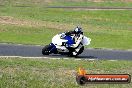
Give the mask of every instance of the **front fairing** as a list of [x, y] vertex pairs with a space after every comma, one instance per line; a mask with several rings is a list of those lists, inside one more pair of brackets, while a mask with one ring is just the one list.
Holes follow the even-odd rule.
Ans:
[[52, 39], [52, 42], [54, 45], [61, 46], [63, 42], [64, 42], [64, 43], [68, 41], [69, 40], [62, 39], [60, 38], [60, 34], [55, 35]]

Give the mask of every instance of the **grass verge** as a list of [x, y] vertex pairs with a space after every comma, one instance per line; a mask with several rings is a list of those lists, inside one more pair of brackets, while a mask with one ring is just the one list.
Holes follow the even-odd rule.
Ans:
[[79, 60], [71, 59], [67, 60], [61, 59], [58, 60], [54, 59], [32, 59], [10, 58], [0, 58], [0, 87], [3, 88], [9, 87], [10, 88], [21, 88], [25, 87], [32, 88], [55, 88], [82, 88], [86, 87], [91, 88], [131, 88], [132, 86], [132, 84], [90, 84], [83, 86], [82, 87], [77, 84], [75, 80], [75, 75], [79, 66], [80, 66], [84, 67], [87, 71], [88, 74], [92, 74], [93, 73], [97, 74], [104, 73], [114, 73], [118, 74], [123, 73], [123, 74], [128, 73], [131, 75], [132, 75], [132, 61], [117, 61], [97, 60], [93, 61], [85, 60]]

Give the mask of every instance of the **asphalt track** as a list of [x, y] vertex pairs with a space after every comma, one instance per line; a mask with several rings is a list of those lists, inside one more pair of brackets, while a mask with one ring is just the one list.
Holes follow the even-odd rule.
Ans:
[[[15, 56], [30, 57], [43, 57], [58, 58], [71, 58], [69, 57], [60, 55], [56, 55], [54, 54], [43, 56], [41, 53], [41, 49], [42, 51], [43, 46], [39, 46], [27, 45], [22, 45], [6, 44], [0, 44], [0, 57], [5, 56]], [[85, 49], [83, 53], [76, 58], [85, 59], [95, 59], [100, 60], [98, 59], [118, 60], [132, 60], [132, 51], [115, 50], [100, 49]]]

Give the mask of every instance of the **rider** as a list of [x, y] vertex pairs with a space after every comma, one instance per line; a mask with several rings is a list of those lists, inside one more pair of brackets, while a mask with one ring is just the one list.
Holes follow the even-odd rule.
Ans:
[[76, 55], [79, 50], [80, 50], [81, 46], [81, 42], [83, 38], [83, 32], [81, 27], [77, 26], [73, 31], [70, 31], [62, 33], [61, 38], [63, 38], [68, 35], [71, 36], [73, 36], [74, 44], [70, 45], [68, 45], [66, 44], [67, 49], [71, 50], [70, 51], [74, 50], [73, 55]]
[[82, 41], [83, 37], [83, 32], [81, 27], [78, 26], [72, 31], [65, 32], [65, 36], [66, 35], [74, 36], [73, 39], [75, 43], [76, 44], [73, 44], [69, 47], [76, 48], [77, 48], [81, 41]]

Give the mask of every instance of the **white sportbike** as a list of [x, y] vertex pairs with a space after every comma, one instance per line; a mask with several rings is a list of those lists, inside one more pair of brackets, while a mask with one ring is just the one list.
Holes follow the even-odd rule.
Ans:
[[[56, 54], [66, 55], [75, 57], [82, 53], [84, 50], [84, 46], [91, 44], [90, 43], [91, 39], [85, 36], [83, 36], [83, 38], [79, 45], [75, 48], [69, 47], [73, 44], [75, 44], [74, 40], [73, 39], [74, 36], [71, 36], [67, 35], [63, 38], [59, 37], [63, 34], [59, 34], [55, 35], [52, 39], [52, 42], [48, 45], [47, 45], [42, 49], [42, 53], [43, 55]], [[76, 54], [72, 53], [75, 52], [75, 49], [76, 51], [77, 49]]]

